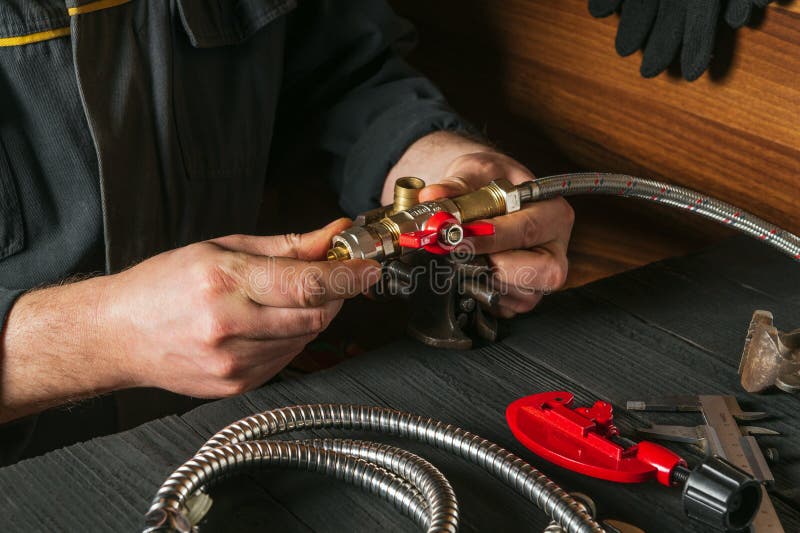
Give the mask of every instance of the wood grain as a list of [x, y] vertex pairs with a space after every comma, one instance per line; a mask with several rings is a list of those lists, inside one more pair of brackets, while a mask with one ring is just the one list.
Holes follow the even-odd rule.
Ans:
[[[710, 72], [691, 84], [668, 72], [651, 81], [639, 77], [640, 55], [620, 59], [613, 50], [617, 18], [595, 19], [588, 15], [585, 0], [565, 0], [558, 2], [505, 1], [501, 3], [476, 0], [427, 2], [408, 0], [395, 4], [399, 11], [411, 17], [421, 30], [421, 45], [413, 60], [444, 87], [450, 98], [457, 100], [490, 131], [500, 128], [506, 114], [540, 129], [562, 154], [581, 167], [636, 172], [694, 187], [742, 206], [772, 221], [800, 232], [800, 22], [799, 15], [786, 9], [770, 9], [756, 28], [746, 28], [734, 34], [722, 32]], [[480, 111], [499, 107], [505, 111], [500, 117]]]

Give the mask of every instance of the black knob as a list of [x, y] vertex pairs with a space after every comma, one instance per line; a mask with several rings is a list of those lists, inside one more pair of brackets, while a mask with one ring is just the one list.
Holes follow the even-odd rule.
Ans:
[[687, 516], [724, 531], [740, 531], [746, 529], [754, 518], [760, 506], [762, 494], [761, 485], [747, 473], [724, 459], [715, 456], [698, 465], [687, 477], [683, 490], [683, 504]]

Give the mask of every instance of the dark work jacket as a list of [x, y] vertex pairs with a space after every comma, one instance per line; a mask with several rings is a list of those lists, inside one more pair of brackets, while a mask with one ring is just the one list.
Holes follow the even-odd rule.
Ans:
[[[412, 30], [380, 0], [0, 0], [0, 322], [23, 291], [83, 273], [113, 273], [161, 251], [224, 234], [254, 232], [269, 165], [281, 156], [277, 148], [297, 142], [332, 155], [334, 162], [331, 182], [345, 211], [353, 213], [376, 206], [386, 174], [410, 143], [431, 131], [464, 127], [432, 84], [409, 68], [398, 55], [411, 44]], [[0, 462], [12, 462], [31, 436], [29, 420], [0, 429]]]

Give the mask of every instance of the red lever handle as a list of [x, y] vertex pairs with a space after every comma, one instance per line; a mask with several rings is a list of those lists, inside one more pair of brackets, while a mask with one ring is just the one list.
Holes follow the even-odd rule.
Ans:
[[421, 230], [419, 231], [400, 234], [399, 241], [400, 246], [408, 248], [419, 249], [434, 243], [438, 240], [438, 232], [431, 230]]
[[478, 221], [462, 225], [463, 232], [465, 237], [483, 236], [494, 235], [495, 233], [495, 226], [488, 222], [482, 221]]
[[493, 224], [483, 221], [474, 222], [461, 225], [453, 215], [444, 211], [440, 211], [429, 218], [425, 223], [422, 230], [404, 233], [399, 236], [399, 246], [416, 249], [423, 248], [429, 252], [440, 255], [447, 254], [456, 246], [442, 242], [439, 236], [442, 229], [447, 225], [460, 227], [463, 237], [468, 237], [492, 235], [496, 232]]

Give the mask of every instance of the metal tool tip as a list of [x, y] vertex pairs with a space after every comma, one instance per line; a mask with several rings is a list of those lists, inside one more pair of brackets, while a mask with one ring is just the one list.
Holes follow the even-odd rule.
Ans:
[[626, 409], [629, 410], [636, 410], [641, 411], [645, 410], [647, 404], [643, 401], [627, 401], [626, 404]]
[[733, 417], [739, 420], [746, 421], [760, 420], [769, 417], [768, 412], [760, 412], [756, 411], [750, 412], [746, 412], [733, 412], [731, 413]]
[[781, 435], [781, 433], [777, 431], [767, 428], [756, 426], [740, 426], [740, 429], [743, 433], [751, 435]]

